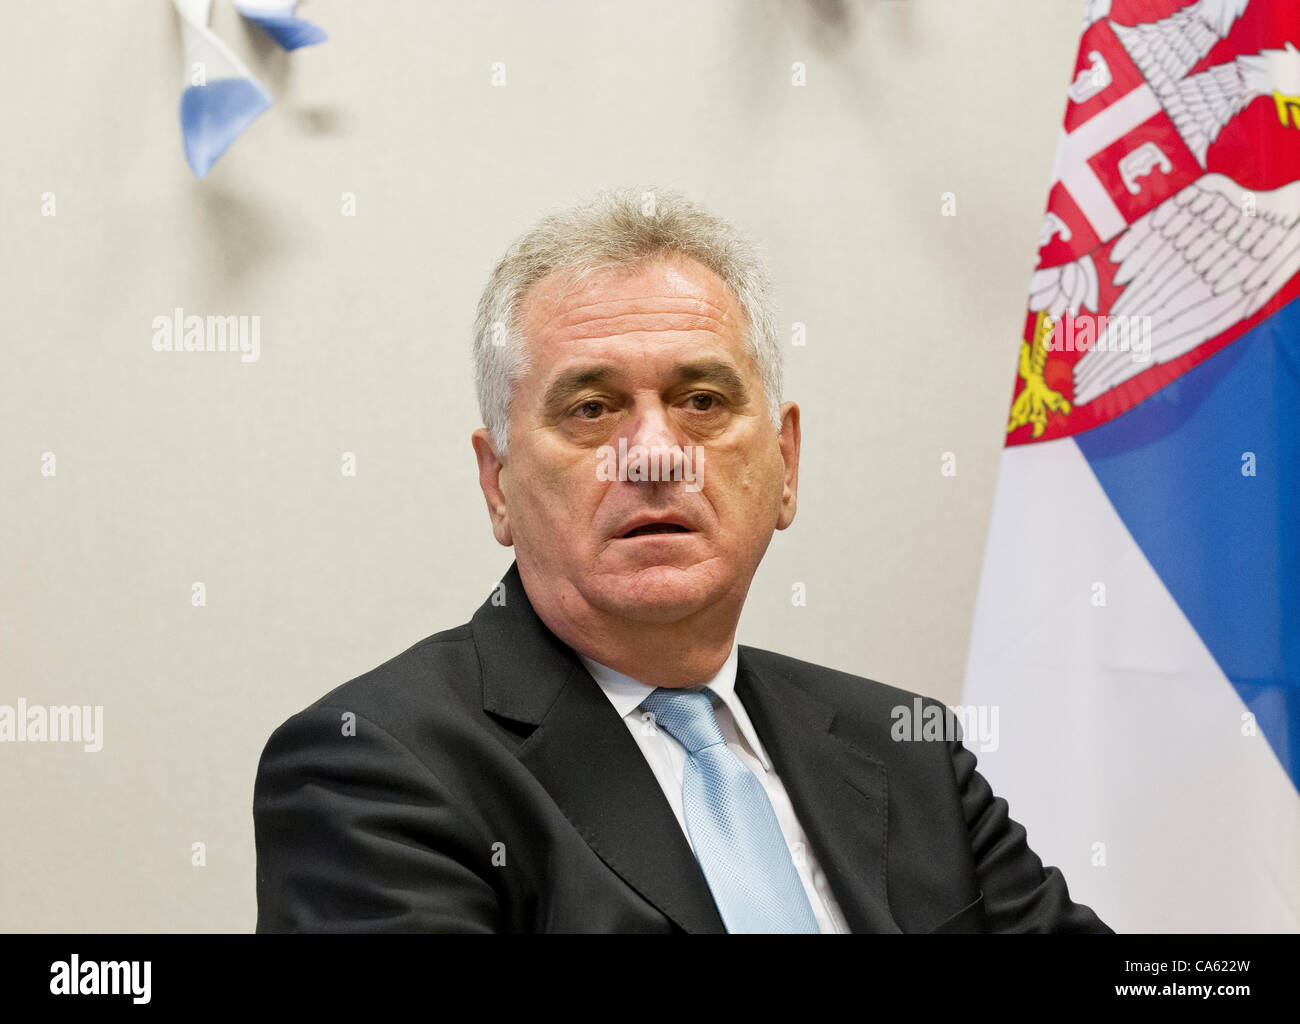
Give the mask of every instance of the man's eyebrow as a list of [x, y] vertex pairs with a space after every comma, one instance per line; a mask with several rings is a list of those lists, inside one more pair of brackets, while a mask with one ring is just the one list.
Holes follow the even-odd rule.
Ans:
[[[560, 415], [571, 396], [587, 387], [612, 386], [612, 381], [622, 375], [615, 366], [596, 366], [571, 370], [561, 374], [547, 387], [542, 399], [543, 415], [548, 418]], [[713, 383], [741, 403], [748, 398], [748, 389], [741, 375], [729, 363], [718, 361], [703, 361], [678, 365], [670, 376], [671, 384], [703, 382]]]
[[617, 371], [611, 366], [599, 366], [572, 370], [563, 373], [548, 386], [543, 396], [542, 403], [543, 415], [548, 418], [559, 414], [571, 395], [587, 387], [606, 385], [617, 375]]
[[704, 382], [714, 383], [741, 402], [748, 396], [748, 389], [743, 379], [733, 366], [725, 362], [717, 361], [705, 361], [679, 365], [673, 376], [674, 381], [681, 383]]

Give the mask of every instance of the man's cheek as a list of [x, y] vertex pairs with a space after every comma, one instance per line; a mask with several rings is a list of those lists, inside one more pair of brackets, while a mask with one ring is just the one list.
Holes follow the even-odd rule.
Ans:
[[571, 462], [542, 461], [530, 475], [527, 485], [530, 492], [538, 496], [538, 504], [547, 505], [558, 503], [564, 495], [576, 493], [586, 479], [585, 467]]

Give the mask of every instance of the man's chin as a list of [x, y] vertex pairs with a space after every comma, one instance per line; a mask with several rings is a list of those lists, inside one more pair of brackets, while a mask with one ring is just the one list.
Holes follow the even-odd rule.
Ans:
[[661, 624], [682, 620], [716, 601], [717, 582], [708, 566], [697, 564], [683, 568], [664, 564], [629, 569], [620, 573], [601, 576], [596, 583], [593, 603], [600, 605], [608, 612], [634, 621]]

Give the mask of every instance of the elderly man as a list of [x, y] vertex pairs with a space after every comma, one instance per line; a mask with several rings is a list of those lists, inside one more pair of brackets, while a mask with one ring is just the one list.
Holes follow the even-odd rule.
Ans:
[[774, 533], [795, 520], [800, 446], [799, 406], [781, 400], [781, 355], [765, 272], [754, 248], [725, 223], [678, 196], [620, 192], [545, 219], [512, 247], [494, 271], [479, 305], [474, 360], [483, 427], [471, 437], [495, 539], [515, 549], [515, 563], [467, 624], [431, 636], [380, 667], [334, 690], [275, 730], [261, 758], [254, 798], [260, 931], [617, 932], [773, 932], [1110, 931], [1088, 908], [1072, 902], [1059, 870], [1044, 867], [957, 737], [897, 738], [895, 709], [914, 707], [915, 694], [735, 642], [748, 587]]

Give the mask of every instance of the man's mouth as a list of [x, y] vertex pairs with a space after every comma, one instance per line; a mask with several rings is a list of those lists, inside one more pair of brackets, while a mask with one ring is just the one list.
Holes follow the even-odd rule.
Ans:
[[687, 533], [691, 531], [680, 525], [669, 523], [654, 523], [636, 527], [622, 535], [622, 539], [658, 534]]

